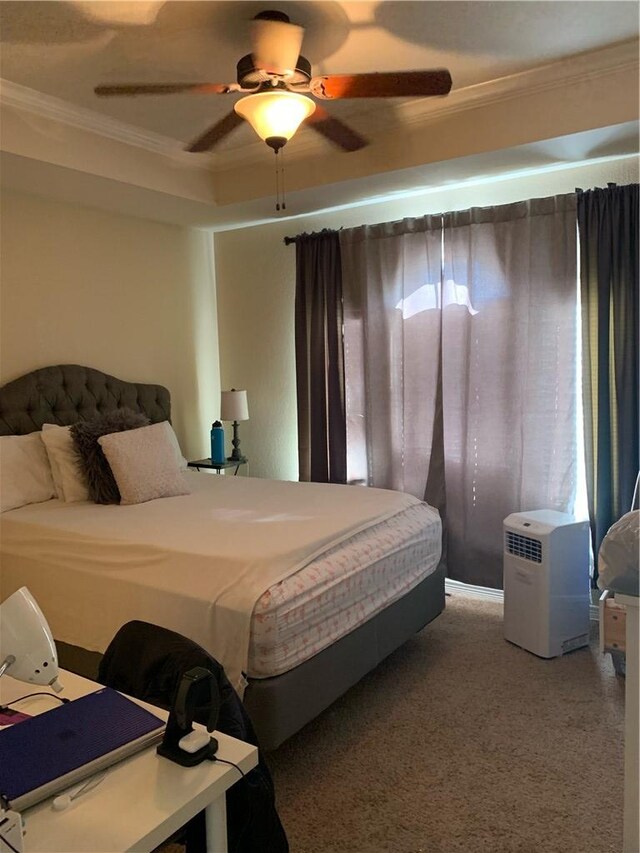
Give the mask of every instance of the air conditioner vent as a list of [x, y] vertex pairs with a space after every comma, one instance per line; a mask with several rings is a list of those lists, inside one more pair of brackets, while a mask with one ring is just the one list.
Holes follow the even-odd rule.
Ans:
[[506, 545], [508, 553], [533, 562], [542, 563], [542, 545], [541, 541], [518, 534], [510, 531], [506, 531]]

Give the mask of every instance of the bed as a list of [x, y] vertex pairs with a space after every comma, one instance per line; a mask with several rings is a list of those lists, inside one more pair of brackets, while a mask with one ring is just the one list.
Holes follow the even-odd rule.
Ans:
[[[88, 501], [69, 503], [54, 499], [13, 509], [0, 515], [2, 556], [1, 599], [23, 584], [29, 587], [47, 616], [58, 644], [61, 662], [68, 668], [84, 671], [102, 652], [121, 624], [135, 618], [161, 624], [192, 638], [220, 660], [240, 690], [264, 749], [274, 749], [324, 709], [444, 609], [444, 571], [441, 562], [441, 526], [437, 511], [408, 496], [376, 489], [216, 476], [190, 471], [184, 473], [190, 493], [131, 506], [99, 506]], [[45, 423], [67, 425], [124, 407], [146, 415], [153, 424], [170, 420], [170, 396], [163, 386], [127, 382], [78, 364], [39, 369], [0, 388], [0, 435], [22, 435], [39, 431]]]

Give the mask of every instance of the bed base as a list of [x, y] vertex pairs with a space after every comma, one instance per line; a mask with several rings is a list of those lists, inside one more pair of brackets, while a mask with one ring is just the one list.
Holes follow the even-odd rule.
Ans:
[[264, 750], [273, 750], [316, 717], [383, 660], [436, 617], [445, 607], [444, 568], [440, 567], [411, 591], [359, 627], [307, 661], [287, 673], [267, 679], [250, 679], [244, 697], [244, 703], [255, 727], [261, 746]]
[[[411, 591], [349, 634], [289, 672], [270, 678], [250, 679], [244, 697], [244, 703], [253, 723], [262, 749], [266, 751], [274, 750], [328, 707], [384, 659], [435, 618], [445, 608], [444, 569], [442, 565]], [[95, 679], [102, 654], [56, 641], [61, 666], [86, 677]]]

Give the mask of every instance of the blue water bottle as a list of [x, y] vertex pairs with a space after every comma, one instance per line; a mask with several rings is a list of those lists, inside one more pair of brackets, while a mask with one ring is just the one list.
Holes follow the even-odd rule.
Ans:
[[211, 462], [221, 464], [225, 462], [225, 450], [224, 431], [220, 421], [216, 421], [212, 424], [211, 435]]

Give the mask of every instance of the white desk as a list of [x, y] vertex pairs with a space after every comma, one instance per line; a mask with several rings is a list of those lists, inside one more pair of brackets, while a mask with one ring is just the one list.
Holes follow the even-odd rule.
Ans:
[[[184, 768], [156, 755], [155, 746], [113, 765], [100, 785], [76, 798], [65, 811], [53, 811], [50, 799], [22, 812], [26, 830], [24, 841], [24, 853], [106, 853], [133, 851], [145, 853], [154, 849], [204, 808], [206, 815], [208, 853], [227, 853], [225, 793], [239, 778], [238, 770], [228, 765], [207, 761], [193, 768]], [[216, 731], [219, 744], [218, 757], [235, 763], [246, 773], [257, 765], [257, 748]], [[99, 689], [101, 685], [62, 670], [59, 679], [65, 688], [61, 696], [74, 699]], [[4, 703], [36, 690], [50, 690], [16, 681], [4, 675], [0, 680], [0, 701]], [[35, 697], [13, 707], [33, 715], [57, 707], [58, 703], [45, 697]], [[166, 712], [140, 702], [160, 718], [167, 718]]]
[[639, 806], [640, 802], [639, 767], [639, 720], [640, 686], [639, 681], [640, 659], [639, 655], [640, 637], [639, 600], [637, 596], [624, 595], [617, 593], [615, 601], [626, 606], [626, 669], [625, 692], [625, 741], [624, 820], [623, 853], [638, 853], [640, 849], [640, 827]]

